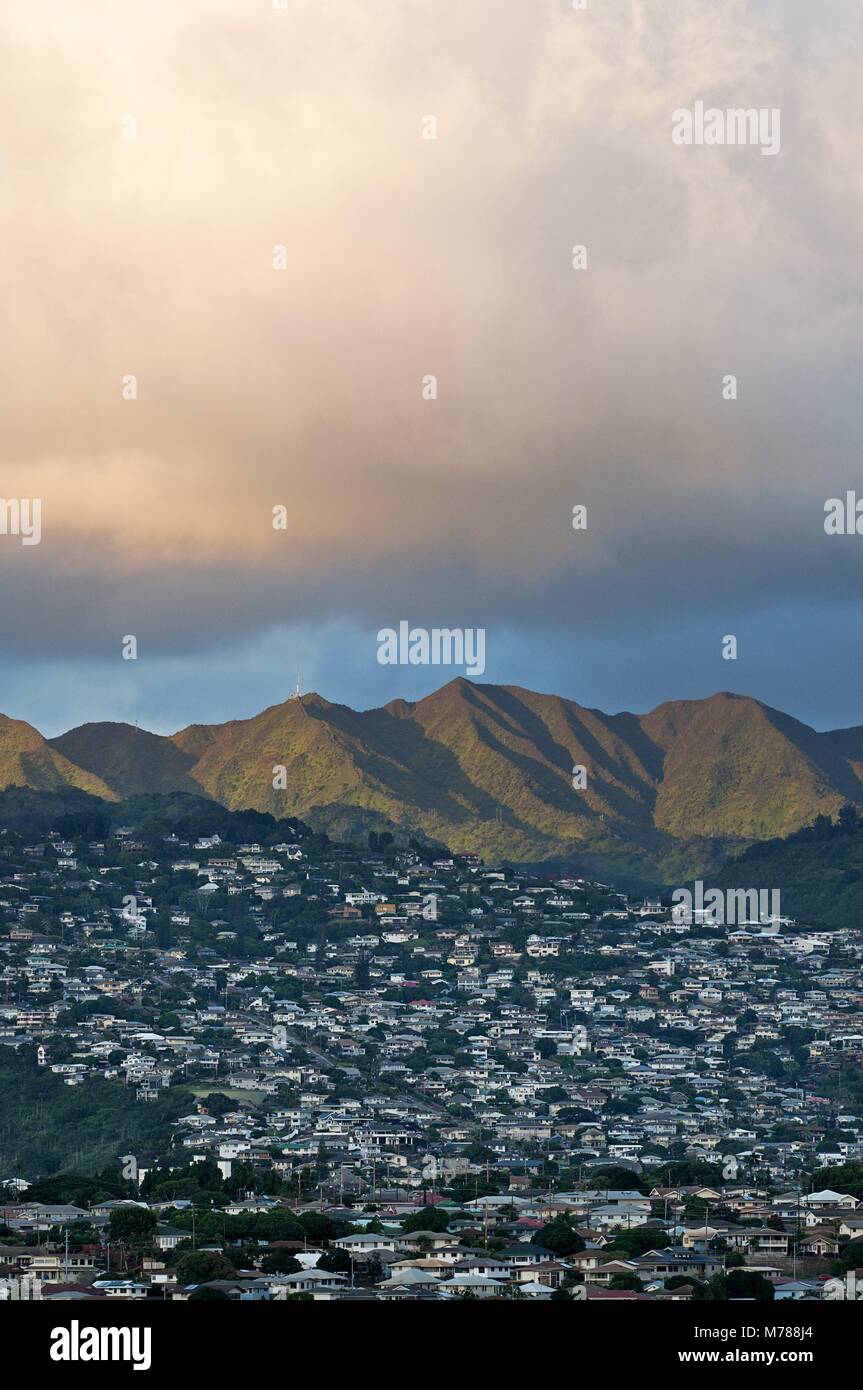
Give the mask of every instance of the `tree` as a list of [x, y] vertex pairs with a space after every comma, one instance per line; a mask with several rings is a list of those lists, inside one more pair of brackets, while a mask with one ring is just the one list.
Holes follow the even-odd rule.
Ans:
[[[555, 1103], [566, 1102], [569, 1098], [564, 1088], [558, 1085], [541, 1088], [538, 1093], [538, 1099], [546, 1103]], [[559, 1117], [561, 1112], [557, 1112]]]
[[[322, 1213], [311, 1211], [305, 1211], [297, 1219], [304, 1235], [313, 1243], [317, 1244], [335, 1239], [342, 1235], [353, 1233], [353, 1229], [348, 1222], [333, 1219]], [[290, 1218], [292, 1213], [284, 1213]]]
[[684, 1275], [674, 1275], [664, 1280], [664, 1286], [666, 1290], [672, 1291], [682, 1287], [690, 1287], [695, 1288], [700, 1281], [694, 1280], [692, 1276]]
[[274, 1251], [265, 1255], [261, 1261], [260, 1267], [263, 1272], [272, 1273], [289, 1274], [299, 1272], [303, 1268], [296, 1258], [286, 1251]]
[[[592, 1171], [589, 1180], [582, 1185], [591, 1189], [611, 1189], [637, 1191], [646, 1195], [649, 1189], [644, 1177], [625, 1167], [614, 1165], [598, 1167]], [[689, 1178], [676, 1177], [675, 1182], [689, 1182]], [[665, 1180], [665, 1170], [656, 1176]], [[686, 1165], [672, 1165], [672, 1172], [677, 1168]], [[653, 1179], [650, 1185], [654, 1185]]]
[[714, 1300], [725, 1301], [731, 1299], [751, 1299], [757, 1301], [772, 1301], [775, 1296], [775, 1287], [768, 1278], [755, 1272], [742, 1268], [732, 1268], [726, 1273], [716, 1274], [708, 1283], [708, 1297]]
[[118, 1242], [122, 1241], [131, 1245], [140, 1246], [149, 1244], [158, 1224], [156, 1215], [150, 1210], [134, 1206], [113, 1209], [109, 1219], [109, 1229], [111, 1240]]
[[649, 1250], [658, 1248], [666, 1243], [667, 1233], [664, 1229], [653, 1226], [642, 1226], [616, 1232], [608, 1249], [608, 1258], [633, 1258], [644, 1254]]
[[178, 1284], [199, 1284], [221, 1279], [230, 1279], [236, 1275], [236, 1270], [226, 1258], [214, 1252], [195, 1251], [183, 1255], [178, 1262], [176, 1270]]
[[863, 1237], [850, 1241], [843, 1247], [833, 1265], [834, 1272], [839, 1275], [843, 1275], [849, 1270], [863, 1267]]
[[608, 1285], [609, 1289], [616, 1290], [625, 1290], [639, 1292], [643, 1291], [643, 1285], [638, 1276], [633, 1273], [631, 1274], [615, 1274], [610, 1280]]
[[565, 1256], [577, 1253], [585, 1249], [585, 1242], [566, 1217], [557, 1217], [551, 1222], [546, 1224], [533, 1238], [533, 1243], [558, 1255]]
[[336, 1249], [327, 1249], [320, 1257], [315, 1268], [333, 1273], [351, 1273], [351, 1259], [346, 1252]]
[[213, 1117], [221, 1117], [235, 1109], [237, 1102], [220, 1092], [211, 1092], [204, 1097], [200, 1103], [204, 1111]]
[[405, 1232], [422, 1231], [445, 1232], [449, 1227], [450, 1216], [446, 1213], [433, 1206], [423, 1206], [406, 1216], [402, 1222], [402, 1228]]

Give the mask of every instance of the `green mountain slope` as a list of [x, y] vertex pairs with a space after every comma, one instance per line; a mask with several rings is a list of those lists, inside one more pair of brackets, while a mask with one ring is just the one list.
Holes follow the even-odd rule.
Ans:
[[[227, 807], [295, 816], [335, 836], [387, 827], [420, 832], [455, 849], [530, 862], [577, 859], [587, 869], [667, 881], [713, 866], [757, 839], [788, 833], [850, 800], [863, 804], [863, 729], [821, 734], [755, 700], [730, 694], [664, 704], [645, 716], [604, 714], [562, 698], [511, 686], [480, 685], [458, 678], [419, 702], [398, 701], [362, 713], [312, 694], [271, 707], [250, 719], [188, 727], [168, 739], [117, 723], [88, 724], [47, 742], [28, 726], [9, 721], [0, 727], [0, 773], [7, 764], [22, 785], [68, 785], [115, 799], [155, 792], [200, 792]], [[573, 788], [573, 768], [587, 769], [587, 787]]]
[[808, 822], [818, 812], [833, 813], [845, 799], [863, 797], [863, 783], [834, 746], [806, 726], [751, 699], [721, 693], [707, 700], [662, 705], [642, 720], [643, 729], [664, 752], [664, 776], [657, 795], [656, 824], [676, 836], [738, 837], [752, 839], [787, 833]]
[[186, 755], [168, 739], [122, 723], [90, 723], [78, 727], [57, 738], [48, 740], [48, 745], [75, 765], [85, 768], [108, 786], [116, 797], [180, 790], [199, 793], [200, 787], [187, 773], [195, 759]]
[[36, 790], [53, 790], [65, 787], [72, 787], [109, 800], [117, 799], [114, 790], [92, 770], [83, 768], [68, 759], [62, 751], [54, 748], [29, 724], [0, 715], [0, 787], [14, 786], [27, 787]]
[[784, 838], [776, 838], [754, 845], [710, 875], [709, 887], [751, 887], [780, 890], [781, 912], [809, 924], [837, 927], [858, 921], [863, 913], [863, 822], [845, 828], [821, 820], [816, 824]]

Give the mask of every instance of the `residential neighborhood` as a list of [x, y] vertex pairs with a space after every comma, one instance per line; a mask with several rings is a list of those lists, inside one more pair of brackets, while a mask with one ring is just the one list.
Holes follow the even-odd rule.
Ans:
[[245, 839], [246, 818], [223, 813], [222, 834], [168, 829], [152, 809], [97, 841], [70, 830], [34, 836], [7, 829], [0, 838], [0, 1067], [21, 1101], [0, 1130], [0, 1300], [103, 1299], [360, 1300], [480, 1298], [683, 1301], [745, 1296], [786, 1301], [863, 1298], [863, 1038], [862, 933], [855, 928], [819, 931], [786, 919], [717, 929], [653, 901], [572, 874], [532, 873], [372, 832], [364, 845], [332, 843], [300, 823], [258, 818], [263, 834]]

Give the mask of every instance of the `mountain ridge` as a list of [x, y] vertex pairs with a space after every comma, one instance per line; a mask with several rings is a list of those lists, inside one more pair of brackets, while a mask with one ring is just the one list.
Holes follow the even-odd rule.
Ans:
[[[821, 733], [754, 698], [723, 691], [701, 700], [667, 701], [645, 714], [607, 714], [558, 695], [538, 693], [521, 686], [477, 683], [458, 677], [418, 701], [398, 700], [361, 712], [313, 693], [269, 706], [254, 717], [215, 724], [191, 724], [171, 735], [158, 735], [121, 722], [89, 722], [48, 740], [23, 721], [0, 718], [0, 784], [46, 789], [74, 786], [110, 801], [153, 792], [185, 791], [205, 795], [233, 810], [253, 809], [301, 819], [336, 836], [385, 829], [420, 832], [459, 851], [527, 862], [578, 860], [588, 869], [655, 878], [700, 871], [759, 840], [791, 833], [821, 814], [833, 815], [847, 799], [863, 806], [863, 727]], [[586, 768], [586, 787], [575, 790], [572, 771]]]

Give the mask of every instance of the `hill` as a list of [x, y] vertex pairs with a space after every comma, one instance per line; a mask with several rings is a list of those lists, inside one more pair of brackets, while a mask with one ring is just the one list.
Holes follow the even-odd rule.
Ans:
[[[192, 725], [167, 738], [119, 723], [89, 723], [49, 741], [19, 721], [0, 722], [0, 778], [21, 787], [71, 786], [111, 801], [151, 793], [201, 794], [229, 808], [300, 817], [314, 828], [340, 838], [386, 828], [405, 835], [415, 830], [458, 851], [525, 862], [563, 861], [628, 882], [670, 882], [715, 867], [757, 840], [791, 834], [820, 814], [833, 815], [846, 800], [863, 805], [863, 729], [821, 733], [755, 700], [725, 692], [704, 700], [666, 702], [647, 715], [602, 713], [563, 698], [517, 687], [476, 684], [458, 678], [417, 703], [397, 700], [379, 709], [356, 711], [313, 694], [272, 706], [252, 718], [215, 725]], [[572, 785], [576, 766], [588, 772], [584, 789]]]
[[119, 800], [133, 795], [174, 791], [200, 792], [200, 785], [188, 775], [194, 759], [186, 755], [170, 740], [126, 724], [105, 722], [82, 725], [57, 738], [45, 741], [49, 747], [78, 767], [85, 768], [111, 790], [111, 795]]
[[116, 799], [116, 793], [93, 770], [69, 760], [60, 749], [55, 748], [34, 728], [25, 722], [0, 715], [0, 788], [12, 785], [26, 787], [36, 790], [54, 790], [71, 787], [110, 800]]
[[710, 876], [710, 887], [761, 887], [780, 890], [782, 912], [812, 925], [828, 927], [839, 927], [859, 920], [863, 914], [863, 822], [850, 805], [835, 821], [825, 817], [818, 817], [814, 824], [783, 838], [774, 838], [752, 846]]
[[39, 1178], [73, 1168], [90, 1173], [115, 1160], [119, 1151], [141, 1152], [170, 1142], [172, 1122], [188, 1107], [190, 1097], [179, 1088], [172, 1088], [144, 1107], [131, 1105], [128, 1088], [121, 1081], [90, 1077], [86, 1087], [67, 1087], [59, 1076], [38, 1068], [32, 1056], [18, 1054], [9, 1047], [0, 1049], [0, 1093], [11, 1102], [4, 1105], [0, 1119], [0, 1172], [5, 1178], [24, 1174]]

